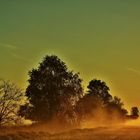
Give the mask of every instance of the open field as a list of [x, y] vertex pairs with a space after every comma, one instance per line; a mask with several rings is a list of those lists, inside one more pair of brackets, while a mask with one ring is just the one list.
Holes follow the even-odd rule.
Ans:
[[124, 126], [122, 127], [101, 127], [89, 129], [76, 129], [63, 132], [53, 133], [47, 131], [43, 128], [35, 129], [31, 127], [27, 128], [26, 127], [22, 128], [23, 127], [17, 128], [1, 128], [0, 133], [0, 140], [140, 140], [140, 127], [134, 126]]

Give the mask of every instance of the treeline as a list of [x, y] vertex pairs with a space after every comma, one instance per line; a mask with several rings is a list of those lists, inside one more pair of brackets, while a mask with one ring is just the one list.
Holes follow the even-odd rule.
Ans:
[[[29, 73], [29, 81], [28, 79], [29, 84], [23, 97], [25, 102], [20, 104], [16, 110], [15, 116], [21, 116], [17, 118], [21, 118], [29, 119], [36, 123], [43, 122], [49, 123], [54, 121], [63, 126], [80, 126], [81, 123], [88, 120], [97, 121], [101, 121], [104, 123], [115, 123], [122, 122], [126, 121], [130, 119], [137, 119], [139, 116], [139, 111], [137, 107], [132, 107], [130, 114], [128, 112], [124, 107], [124, 105], [120, 98], [115, 96], [114, 98], [109, 92], [110, 90], [108, 86], [107, 86], [105, 82], [97, 79], [92, 79], [87, 87], [88, 91], [85, 92], [82, 85], [82, 80], [79, 75], [79, 73], [75, 73], [69, 70], [65, 63], [56, 56], [52, 54], [51, 56], [47, 56], [43, 58], [43, 60], [36, 69], [32, 69]], [[0, 92], [1, 96], [0, 103], [3, 104], [2, 100], [3, 101], [7, 95], [7, 91], [1, 88]], [[2, 122], [2, 115], [4, 119], [4, 115], [1, 114], [4, 112], [2, 108], [0, 108], [0, 121]], [[8, 93], [10, 96], [10, 89], [15, 93], [21, 93], [21, 91], [17, 92], [10, 88]], [[11, 100], [13, 100], [15, 98], [8, 100], [9, 105]], [[16, 103], [16, 99], [14, 104], [13, 107]], [[14, 120], [15, 123], [17, 119]], [[3, 103], [6, 105], [7, 103]], [[8, 113], [11, 114], [13, 113]], [[13, 117], [16, 118], [18, 117]]]

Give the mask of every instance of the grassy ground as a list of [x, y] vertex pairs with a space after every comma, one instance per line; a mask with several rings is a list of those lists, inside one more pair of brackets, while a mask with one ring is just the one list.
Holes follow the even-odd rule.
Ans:
[[[32, 127], [27, 126], [27, 127], [1, 128], [0, 129], [0, 140], [140, 140], [140, 127], [133, 126], [113, 127], [101, 127], [90, 129], [78, 129], [68, 130], [64, 132], [54, 132], [50, 130], [45, 129], [45, 127]], [[49, 133], [47, 132], [49, 131]]]

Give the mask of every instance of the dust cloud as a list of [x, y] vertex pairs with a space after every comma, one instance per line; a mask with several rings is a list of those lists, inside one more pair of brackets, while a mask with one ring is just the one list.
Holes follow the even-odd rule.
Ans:
[[23, 126], [16, 127], [18, 126], [12, 127], [4, 127], [0, 128], [0, 140], [76, 140], [93, 140], [91, 139], [98, 140], [102, 140], [100, 139], [109, 140], [133, 140], [131, 139], [139, 140], [140, 138], [140, 121], [139, 119], [137, 120], [131, 120], [123, 123], [117, 124], [110, 124], [100, 123], [103, 121], [98, 121], [97, 119], [96, 123], [94, 123], [90, 120], [83, 123], [82, 123], [81, 127], [66, 128], [62, 128], [60, 124], [59, 125], [55, 122], [48, 124], [35, 124]]

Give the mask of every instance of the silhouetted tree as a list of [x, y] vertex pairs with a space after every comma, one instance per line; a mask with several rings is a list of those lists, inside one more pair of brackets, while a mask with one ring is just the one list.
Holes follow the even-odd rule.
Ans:
[[93, 81], [92, 79], [89, 83], [88, 88], [87, 86], [88, 90], [88, 93], [93, 95], [103, 101], [104, 104], [108, 103], [112, 98], [113, 97], [109, 94], [109, 90], [110, 90], [108, 86], [107, 86], [105, 82], [100, 80], [94, 79]]
[[122, 99], [115, 96], [113, 99], [112, 97], [112, 99], [105, 107], [106, 110], [110, 119], [113, 119], [114, 118], [120, 121], [125, 120], [128, 112], [123, 106], [124, 106], [124, 103], [120, 100]]
[[138, 107], [132, 107], [131, 110], [131, 115], [130, 115], [132, 119], [137, 119], [139, 116], [139, 111]]
[[66, 119], [70, 118], [74, 118], [74, 114], [73, 110], [75, 102], [82, 96], [83, 92], [83, 90], [81, 84], [82, 80], [79, 78], [79, 74], [77, 73], [73, 73], [73, 71], [68, 71], [68, 69], [65, 63], [58, 58], [57, 56], [52, 55], [50, 56], [46, 56], [40, 64], [38, 68], [33, 70], [29, 72], [29, 86], [28, 86], [26, 91], [26, 95], [29, 99], [32, 106], [23, 106], [20, 111], [20, 114], [26, 116], [26, 118], [31, 119], [35, 121], [48, 121], [54, 119], [52, 118], [62, 119], [63, 123]]
[[2, 81], [1, 79], [0, 84], [0, 125], [13, 124], [19, 121], [18, 111], [20, 106], [25, 104], [27, 102], [27, 98], [26, 100], [25, 95], [23, 91], [14, 84], [8, 81]]
[[95, 96], [93, 95], [95, 94], [86, 94], [81, 98], [80, 98], [76, 105], [75, 110], [77, 114], [77, 122], [80, 123], [80, 121], [85, 120], [92, 117], [97, 115], [96, 112], [96, 110], [102, 106], [102, 100], [101, 100]]
[[100, 80], [97, 80], [95, 79], [90, 81], [88, 87], [87, 85], [88, 91], [85, 95], [84, 97], [80, 98], [76, 105], [75, 109], [77, 113], [79, 121], [80, 120], [82, 120], [88, 118], [93, 118], [97, 116], [97, 112], [99, 112], [96, 110], [102, 109], [112, 98], [112, 97], [109, 93], [109, 88], [106, 84], [106, 83]]
[[115, 95], [114, 99], [111, 94], [109, 92], [109, 88], [106, 84], [106, 83], [100, 80], [93, 79], [95, 80], [90, 81], [88, 87], [88, 91], [85, 95], [85, 96], [80, 99], [79, 100], [76, 105], [75, 109], [77, 113], [78, 117], [78, 118], [80, 121], [85, 119], [92, 118], [93, 118], [93, 121], [95, 117], [95, 121], [96, 121], [99, 115], [98, 113], [105, 114], [102, 116], [100, 114], [100, 117], [105, 117], [103, 120], [112, 121], [116, 119], [120, 120], [120, 121], [125, 119], [127, 114], [127, 110], [124, 108], [123, 107], [124, 105], [120, 98], [116, 97]]

